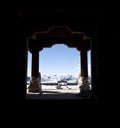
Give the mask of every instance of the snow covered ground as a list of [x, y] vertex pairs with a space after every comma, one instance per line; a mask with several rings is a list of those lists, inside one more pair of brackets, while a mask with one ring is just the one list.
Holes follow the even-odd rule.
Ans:
[[[52, 94], [59, 93], [67, 93], [76, 94], [80, 92], [80, 91], [79, 87], [77, 83], [78, 83], [78, 78], [77, 76], [69, 75], [59, 75], [61, 76], [55, 75], [42, 75], [41, 78], [42, 87], [41, 85], [42, 89], [42, 94], [47, 94], [45, 93], [49, 94], [48, 93]], [[63, 80], [67, 81], [67, 86], [61, 86], [61, 89], [57, 89], [57, 85], [58, 81], [60, 81]], [[27, 77], [27, 87], [25, 88], [28, 88], [30, 82], [30, 77]], [[28, 89], [27, 90], [27, 94], [32, 94], [32, 93], [28, 93]], [[38, 93], [33, 93], [35, 94], [36, 94]]]
[[[41, 88], [42, 86], [42, 91], [44, 94], [47, 93], [55, 93], [53, 92], [60, 93], [71, 93], [75, 94], [80, 92], [78, 85], [71, 85], [65, 86], [61, 86], [61, 89], [57, 89], [57, 87], [56, 89], [57, 85], [42, 85]], [[28, 92], [28, 90], [29, 89], [27, 89], [27, 94]], [[27, 85], [27, 87], [28, 88], [29, 85]], [[29, 93], [29, 94], [33, 94], [31, 93]], [[37, 93], [36, 92], [36, 94], [37, 94]]]

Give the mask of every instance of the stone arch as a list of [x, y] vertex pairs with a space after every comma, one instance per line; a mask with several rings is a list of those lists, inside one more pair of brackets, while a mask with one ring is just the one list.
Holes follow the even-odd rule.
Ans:
[[78, 51], [80, 51], [81, 61], [81, 71], [79, 79], [82, 81], [81, 86], [81, 90], [89, 90], [88, 80], [88, 76], [87, 59], [87, 51], [91, 49], [91, 44], [90, 44], [92, 39], [91, 37], [87, 37], [84, 33], [85, 32], [75, 32], [73, 31], [69, 28], [65, 26], [53, 26], [49, 28], [48, 29], [48, 30], [43, 32], [43, 31], [38, 32], [34, 32], [29, 38], [28, 45], [28, 49], [32, 54], [32, 75], [31, 73], [32, 80], [29, 87], [29, 91], [32, 92], [41, 92], [41, 88], [39, 76], [39, 56], [39, 51], [40, 51], [44, 48], [48, 48], [55, 44], [62, 44], [60, 43], [67, 45], [68, 47], [77, 48]]
[[63, 35], [61, 36], [65, 35], [69, 35], [73, 33], [72, 32], [71, 29], [66, 26], [52, 26], [54, 27], [50, 27], [48, 30], [48, 34], [51, 35]]

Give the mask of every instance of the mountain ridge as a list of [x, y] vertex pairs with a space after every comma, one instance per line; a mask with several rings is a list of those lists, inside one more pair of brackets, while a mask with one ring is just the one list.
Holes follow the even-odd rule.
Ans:
[[[68, 75], [70, 74], [66, 75], [41, 75], [41, 83], [57, 83], [57, 82], [62, 80], [66, 81], [70, 83], [77, 83], [78, 81], [78, 77], [74, 75]], [[27, 82], [31, 81], [30, 80], [30, 76], [27, 76]], [[89, 78], [90, 80], [90, 77]]]

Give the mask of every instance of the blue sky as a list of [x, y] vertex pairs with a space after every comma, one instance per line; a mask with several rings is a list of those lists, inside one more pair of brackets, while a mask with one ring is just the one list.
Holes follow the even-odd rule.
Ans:
[[[79, 51], [75, 48], [70, 48], [66, 46], [68, 45], [61, 44], [57, 44], [55, 45], [54, 45], [50, 48], [45, 48], [41, 51], [39, 53], [39, 72], [41, 72], [41, 75], [66, 75], [70, 74], [73, 75], [78, 76], [80, 72], [80, 56]], [[31, 76], [31, 68], [32, 56], [30, 52], [28, 52], [28, 56], [27, 71], [27, 76]], [[91, 51], [88, 51], [88, 75], [92, 74], [91, 73], [91, 61], [90, 57], [91, 55]]]

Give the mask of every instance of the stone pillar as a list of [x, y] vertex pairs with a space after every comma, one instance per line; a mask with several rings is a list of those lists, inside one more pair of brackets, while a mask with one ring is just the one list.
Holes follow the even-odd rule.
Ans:
[[34, 50], [33, 52], [32, 50], [32, 68], [31, 79], [29, 88], [29, 92], [41, 92], [41, 76], [39, 72], [39, 51], [38, 50]]
[[83, 94], [84, 94], [90, 90], [90, 88], [88, 80], [88, 68], [87, 55], [87, 51], [85, 50], [81, 50], [80, 54], [81, 56], [81, 72], [79, 77], [79, 81], [80, 93]]

